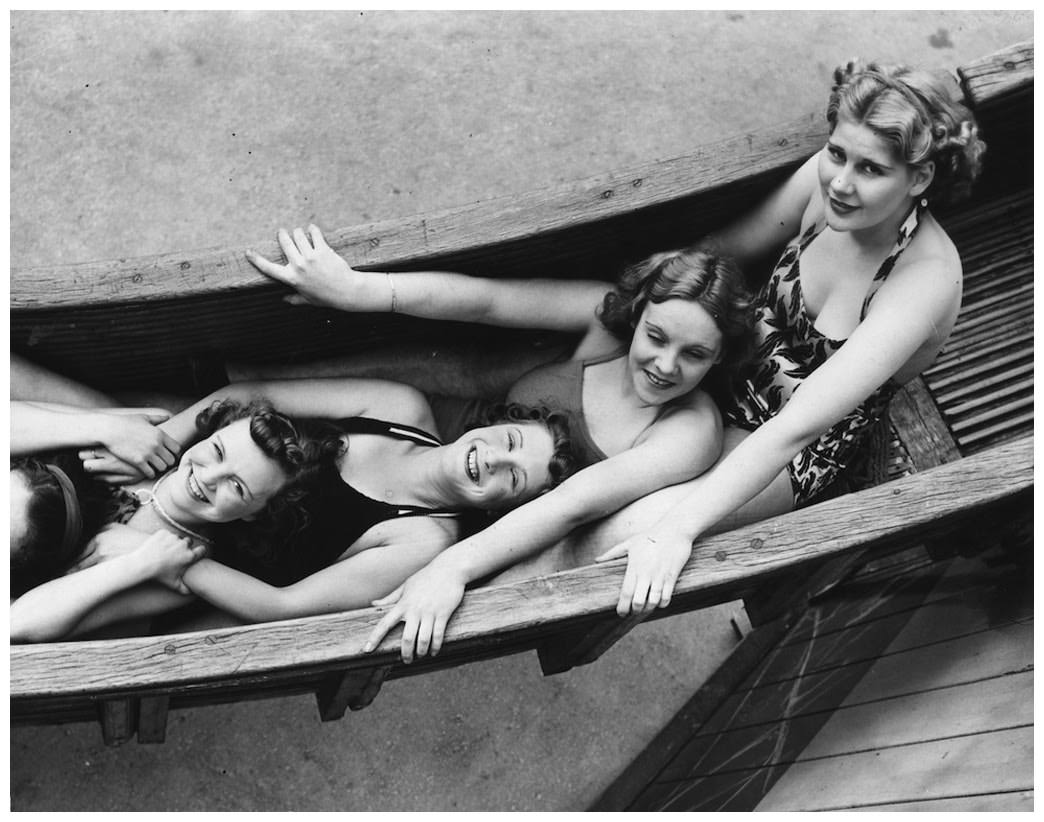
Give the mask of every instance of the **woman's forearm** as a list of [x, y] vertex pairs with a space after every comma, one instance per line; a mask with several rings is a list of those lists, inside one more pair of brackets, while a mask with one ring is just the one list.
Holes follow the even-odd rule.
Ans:
[[117, 593], [143, 582], [152, 576], [151, 569], [137, 553], [133, 552], [47, 582], [29, 591], [10, 605], [10, 637], [13, 642], [41, 642], [59, 639], [68, 635], [98, 606]]
[[300, 615], [292, 612], [285, 604], [284, 589], [269, 584], [213, 560], [202, 559], [187, 569], [183, 577], [184, 583], [192, 593], [216, 607], [242, 620], [256, 622], [270, 621]]
[[690, 542], [694, 541], [714, 525], [766, 489], [800, 450], [800, 446], [778, 436], [768, 422], [742, 441], [707, 473], [679, 487], [689, 489], [679, 502], [667, 512], [653, 528], [653, 532], [683, 536]]
[[55, 449], [82, 447], [100, 444], [110, 435], [109, 430], [112, 426], [114, 418], [104, 413], [92, 411], [82, 411], [74, 413], [35, 403], [11, 401], [11, 456], [19, 456]]

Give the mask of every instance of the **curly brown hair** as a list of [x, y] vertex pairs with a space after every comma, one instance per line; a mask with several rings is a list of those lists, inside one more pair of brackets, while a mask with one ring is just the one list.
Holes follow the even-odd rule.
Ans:
[[897, 156], [913, 167], [934, 162], [934, 178], [924, 194], [930, 202], [951, 203], [966, 197], [979, 174], [986, 145], [978, 136], [978, 128], [974, 116], [954, 95], [942, 77], [900, 65], [892, 66], [871, 62], [852, 61], [834, 71], [834, 81], [827, 109], [827, 119], [833, 132], [840, 118], [866, 126], [895, 146]]
[[308, 515], [303, 501], [319, 478], [323, 469], [330, 467], [342, 453], [344, 445], [339, 430], [326, 421], [300, 418], [293, 419], [278, 412], [265, 399], [255, 399], [246, 405], [232, 400], [216, 401], [196, 417], [196, 428], [203, 438], [238, 420], [249, 418], [251, 438], [264, 454], [278, 464], [286, 474], [287, 481], [251, 521], [241, 520], [216, 526], [217, 543], [231, 545], [251, 555], [262, 556], [278, 550], [282, 544], [307, 527]]
[[753, 348], [754, 341], [751, 299], [741, 270], [732, 258], [702, 246], [692, 246], [687, 248], [657, 253], [625, 269], [618, 279], [615, 289], [606, 295], [598, 311], [599, 320], [608, 331], [624, 343], [631, 343], [638, 320], [648, 302], [661, 303], [671, 299], [682, 299], [697, 303], [710, 314], [722, 335], [721, 366], [727, 370], [746, 360]]
[[496, 425], [508, 422], [540, 422], [550, 431], [553, 443], [553, 454], [548, 466], [551, 481], [550, 488], [557, 486], [577, 470], [578, 460], [573, 446], [570, 423], [567, 414], [551, 410], [543, 406], [535, 407], [519, 403], [509, 402], [507, 403], [496, 403], [484, 409], [482, 413], [468, 425], [468, 429]]

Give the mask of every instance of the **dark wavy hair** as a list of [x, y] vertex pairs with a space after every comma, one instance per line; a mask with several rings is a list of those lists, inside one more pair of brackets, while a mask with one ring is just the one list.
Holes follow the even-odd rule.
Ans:
[[827, 118], [832, 132], [841, 118], [866, 126], [894, 145], [897, 156], [913, 167], [934, 162], [935, 176], [923, 195], [932, 202], [951, 203], [966, 197], [979, 174], [986, 145], [978, 136], [978, 128], [974, 115], [954, 95], [941, 76], [900, 65], [894, 66], [854, 61], [834, 71], [834, 82], [827, 109]]
[[551, 410], [543, 406], [534, 407], [519, 403], [496, 403], [487, 408], [468, 424], [469, 429], [489, 426], [512, 422], [539, 422], [549, 430], [553, 441], [553, 453], [548, 465], [552, 488], [560, 484], [577, 470], [578, 461], [572, 440], [571, 426], [568, 416], [564, 413]]
[[[27, 530], [16, 550], [10, 554], [10, 596], [17, 597], [37, 586], [66, 572], [79, 555], [86, 540], [100, 529], [111, 512], [112, 500], [109, 486], [83, 473], [81, 462], [71, 453], [61, 453], [42, 458], [28, 457], [11, 461], [10, 469], [22, 476], [30, 492], [26, 514]], [[64, 493], [52, 466], [62, 471], [72, 484], [80, 527], [78, 534], [65, 534], [69, 521]]]
[[308, 514], [303, 502], [318, 480], [323, 469], [332, 465], [344, 450], [339, 430], [323, 420], [291, 418], [278, 412], [265, 399], [256, 399], [247, 404], [230, 400], [216, 401], [196, 417], [197, 432], [204, 438], [238, 420], [248, 418], [251, 439], [265, 455], [276, 462], [286, 474], [287, 481], [253, 519], [221, 524], [215, 527], [217, 544], [232, 547], [251, 555], [264, 556], [279, 550], [280, 546], [308, 526]]
[[671, 299], [681, 299], [697, 303], [710, 314], [722, 335], [721, 367], [729, 370], [748, 358], [753, 348], [754, 340], [751, 300], [742, 272], [733, 259], [702, 246], [691, 247], [658, 253], [624, 269], [617, 282], [615, 289], [606, 295], [598, 311], [599, 320], [608, 331], [624, 343], [630, 343], [642, 311], [649, 302], [661, 303]]

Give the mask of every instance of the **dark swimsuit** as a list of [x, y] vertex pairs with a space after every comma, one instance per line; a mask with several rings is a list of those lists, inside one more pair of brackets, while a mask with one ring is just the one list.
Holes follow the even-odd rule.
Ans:
[[[805, 306], [801, 288], [799, 262], [802, 253], [826, 226], [816, 223], [787, 247], [756, 301], [755, 330], [758, 347], [750, 362], [733, 380], [732, 395], [724, 411], [728, 424], [752, 431], [777, 414], [809, 375], [839, 349], [846, 341], [829, 339], [817, 330]], [[803, 449], [788, 466], [795, 503], [800, 506], [825, 489], [854, 457], [871, 426], [884, 414], [891, 398], [899, 387], [891, 378], [818, 439]], [[918, 205], [901, 226], [895, 245], [876, 273], [861, 308], [860, 321], [865, 317], [871, 301], [916, 233], [925, 210], [925, 205]]]
[[[345, 482], [336, 467], [332, 466], [321, 475], [316, 489], [310, 491], [304, 503], [309, 521], [304, 531], [293, 538], [276, 556], [264, 560], [238, 555], [220, 558], [232, 566], [275, 585], [283, 586], [291, 584], [335, 563], [345, 551], [372, 527], [387, 520], [416, 516], [457, 517], [459, 512], [446, 509], [433, 509], [414, 505], [389, 503], [369, 497]], [[415, 443], [422, 446], [435, 447], [442, 445], [441, 441], [429, 433], [411, 426], [365, 417], [340, 419], [334, 423], [344, 434], [372, 434]]]

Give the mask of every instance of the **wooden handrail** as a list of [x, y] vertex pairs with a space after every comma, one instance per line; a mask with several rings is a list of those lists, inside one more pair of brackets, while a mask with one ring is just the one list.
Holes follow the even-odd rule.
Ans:
[[[1033, 488], [1033, 437], [1025, 437], [925, 472], [703, 540], [679, 579], [672, 606], [657, 617], [730, 600], [781, 571], [936, 531]], [[68, 696], [91, 697], [172, 690], [194, 683], [229, 681], [293, 668], [339, 671], [397, 665], [397, 631], [387, 638], [373, 655], [362, 652], [365, 639], [381, 614], [373, 608], [318, 617], [167, 636], [16, 646], [11, 649], [10, 692], [16, 714], [19, 700]], [[447, 630], [445, 655], [481, 648], [493, 637], [503, 637], [613, 612], [626, 562], [621, 560], [512, 583], [470, 590]], [[427, 660], [413, 665], [424, 669]]]

